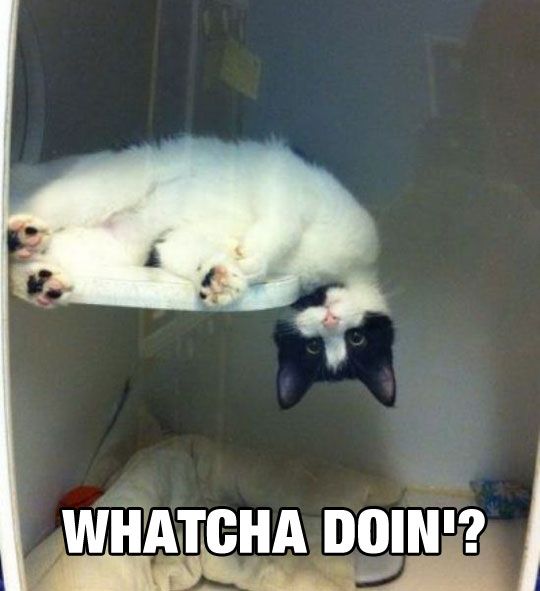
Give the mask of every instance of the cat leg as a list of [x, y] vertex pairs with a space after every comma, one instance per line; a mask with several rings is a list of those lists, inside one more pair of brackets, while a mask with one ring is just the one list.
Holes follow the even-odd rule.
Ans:
[[238, 266], [248, 278], [250, 283], [260, 282], [266, 278], [267, 274], [273, 270], [289, 253], [293, 252], [300, 242], [302, 233], [300, 223], [293, 219], [286, 220], [286, 216], [271, 216], [262, 219], [251, 226], [244, 238], [235, 250]]
[[74, 287], [71, 278], [82, 273], [97, 278], [101, 277], [108, 278], [113, 275], [116, 268], [143, 265], [149, 248], [149, 238], [139, 233], [139, 227], [128, 220], [124, 223], [111, 227], [71, 227], [65, 230], [55, 232], [50, 235], [45, 254], [34, 252], [31, 258], [12, 260], [10, 270], [12, 293], [38, 306], [47, 308], [68, 303]]
[[51, 231], [47, 224], [40, 219], [30, 214], [18, 214], [10, 217], [8, 221], [7, 237], [8, 245], [8, 250], [12, 259], [21, 261], [30, 260], [46, 250], [48, 244], [51, 236]]
[[142, 145], [138, 148], [117, 152], [104, 152], [69, 157], [50, 162], [35, 165], [19, 164], [13, 167], [11, 173], [11, 205], [13, 213], [28, 212], [46, 221], [53, 231], [72, 226], [94, 226], [102, 224], [117, 214], [138, 205], [143, 198], [152, 192], [155, 179], [151, 147]]
[[181, 228], [170, 232], [154, 246], [153, 252], [150, 258], [153, 264], [191, 281], [202, 301], [209, 307], [226, 305], [238, 299], [246, 289], [248, 284], [246, 277], [234, 259], [233, 252], [234, 241], [225, 238], [221, 239], [217, 238], [209, 239], [206, 235], [187, 228]]
[[64, 271], [49, 261], [44, 259], [27, 262], [13, 263], [10, 267], [10, 285], [12, 293], [18, 297], [41, 308], [53, 308], [68, 303], [73, 288], [71, 282]]

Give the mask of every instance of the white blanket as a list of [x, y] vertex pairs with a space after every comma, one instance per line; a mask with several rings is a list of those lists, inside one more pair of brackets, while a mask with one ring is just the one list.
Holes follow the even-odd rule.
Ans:
[[389, 481], [332, 465], [297, 459], [292, 460], [219, 444], [199, 436], [172, 436], [135, 454], [117, 479], [95, 506], [112, 507], [142, 507], [146, 516], [152, 507], [211, 507], [215, 506], [284, 507], [297, 507], [301, 509], [312, 553], [306, 557], [283, 556], [249, 557], [241, 556], [215, 557], [203, 549], [200, 556], [81, 556], [66, 556], [61, 530], [57, 530], [28, 555], [26, 562], [29, 591], [181, 591], [192, 588], [203, 578], [249, 591], [351, 591], [356, 587], [353, 557], [323, 557], [320, 552], [320, 512], [324, 506], [345, 507], [357, 511], [368, 505], [386, 507], [398, 503], [402, 496], [402, 488]]

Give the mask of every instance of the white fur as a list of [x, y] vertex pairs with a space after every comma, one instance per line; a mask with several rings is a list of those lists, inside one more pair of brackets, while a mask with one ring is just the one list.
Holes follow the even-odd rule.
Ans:
[[[327, 367], [332, 370], [337, 370], [347, 358], [347, 350], [345, 340], [345, 332], [349, 329], [360, 325], [367, 311], [387, 313], [388, 311], [385, 300], [375, 283], [353, 283], [347, 288], [330, 288], [326, 293], [326, 299], [323, 306], [312, 306], [297, 314], [294, 320], [294, 324], [301, 334], [308, 338], [319, 337], [324, 340]], [[329, 310], [336, 322], [330, 326], [325, 326], [324, 321]]]
[[[218, 259], [246, 275], [247, 282], [253, 282], [268, 274], [290, 273], [299, 276], [305, 289], [337, 280], [348, 287], [348, 297], [339, 291], [334, 306], [344, 318], [357, 316], [369, 309], [383, 310], [386, 306], [377, 286], [373, 267], [379, 251], [375, 225], [367, 212], [335, 178], [322, 168], [307, 164], [280, 142], [257, 143], [249, 141], [226, 143], [216, 139], [183, 137], [164, 142], [158, 146], [143, 145], [120, 152], [107, 152], [73, 157], [36, 166], [18, 165], [13, 169], [12, 194], [17, 202], [17, 213], [29, 214], [46, 221], [52, 233], [42, 260], [62, 269], [65, 276], [82, 267], [91, 268], [95, 274], [108, 265], [142, 265], [154, 241], [162, 236], [165, 240], [158, 248], [163, 268], [193, 281], [198, 290], [201, 280]], [[25, 274], [22, 266], [13, 273]]]
[[325, 347], [326, 364], [328, 368], [334, 371], [338, 370], [339, 368], [347, 358], [347, 350], [344, 336], [342, 334], [333, 336], [324, 338]]

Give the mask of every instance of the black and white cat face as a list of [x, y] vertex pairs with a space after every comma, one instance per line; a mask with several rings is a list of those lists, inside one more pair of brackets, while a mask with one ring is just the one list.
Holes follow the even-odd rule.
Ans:
[[279, 366], [277, 379], [278, 399], [281, 407], [287, 409], [298, 403], [314, 382], [353, 379], [361, 380], [380, 402], [387, 407], [395, 404], [396, 388], [392, 359], [392, 347], [394, 339], [394, 330], [392, 321], [386, 312], [381, 298], [368, 293], [353, 293], [339, 285], [322, 287], [298, 300], [293, 306], [294, 312], [291, 320], [277, 322], [274, 337], [278, 349]]

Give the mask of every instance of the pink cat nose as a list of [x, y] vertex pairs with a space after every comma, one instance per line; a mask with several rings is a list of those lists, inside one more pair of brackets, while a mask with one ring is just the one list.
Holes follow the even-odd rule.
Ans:
[[323, 320], [323, 325], [328, 328], [331, 328], [337, 326], [339, 322], [339, 317], [335, 316], [330, 310], [327, 310], [325, 317]]

